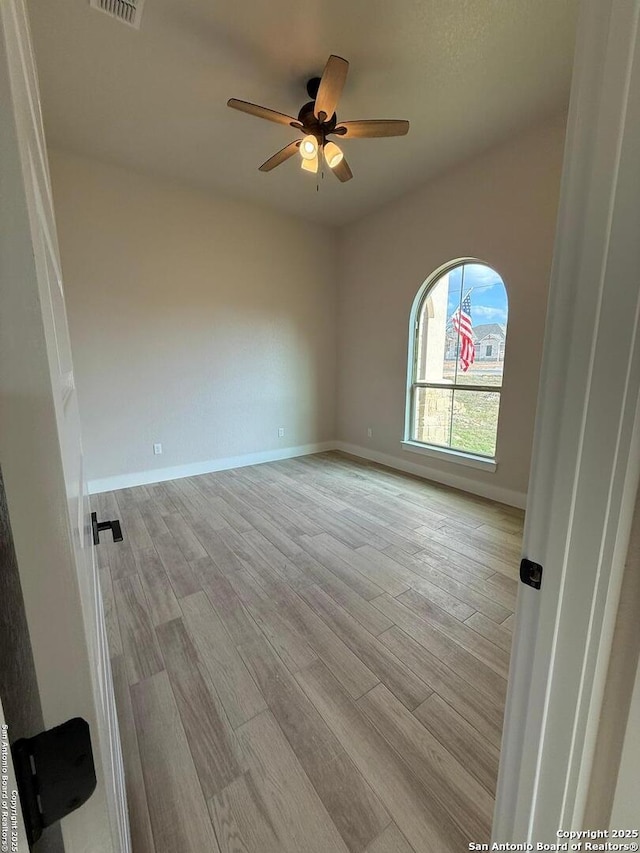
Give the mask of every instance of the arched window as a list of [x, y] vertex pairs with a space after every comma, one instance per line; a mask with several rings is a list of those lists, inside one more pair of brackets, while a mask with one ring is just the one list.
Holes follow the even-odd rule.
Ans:
[[405, 440], [411, 444], [454, 451], [494, 460], [495, 456], [507, 330], [508, 300], [504, 282], [496, 271], [480, 261], [465, 259], [451, 263], [435, 272], [425, 283], [416, 296], [411, 315]]

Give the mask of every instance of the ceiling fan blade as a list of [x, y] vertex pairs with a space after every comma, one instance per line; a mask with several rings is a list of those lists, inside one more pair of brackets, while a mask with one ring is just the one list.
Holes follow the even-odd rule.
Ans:
[[265, 172], [270, 171], [297, 153], [301, 141], [297, 140], [284, 147], [262, 164], [259, 168], [260, 171]]
[[227, 106], [254, 116], [277, 123], [293, 127], [297, 129], [303, 128], [300, 122], [292, 117], [264, 107], [233, 98], [227, 101]]
[[335, 55], [330, 55], [322, 75], [315, 101], [314, 114], [318, 120], [324, 121], [335, 114], [337, 104], [345, 84], [349, 66], [348, 61]]
[[402, 120], [364, 120], [360, 121], [351, 121], [341, 122], [333, 132], [345, 138], [372, 138], [402, 136], [408, 133], [410, 125], [408, 121]]
[[341, 161], [332, 169], [333, 172], [336, 176], [341, 182], [345, 182], [353, 178], [353, 174], [344, 156]]

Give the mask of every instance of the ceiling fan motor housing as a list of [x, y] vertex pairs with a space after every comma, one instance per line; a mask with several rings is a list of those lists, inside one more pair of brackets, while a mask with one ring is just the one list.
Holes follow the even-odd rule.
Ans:
[[337, 123], [337, 118], [335, 112], [332, 117], [321, 123], [314, 114], [315, 101], [310, 101], [301, 108], [298, 115], [298, 119], [306, 132], [314, 135], [320, 139], [327, 135], [335, 130]]

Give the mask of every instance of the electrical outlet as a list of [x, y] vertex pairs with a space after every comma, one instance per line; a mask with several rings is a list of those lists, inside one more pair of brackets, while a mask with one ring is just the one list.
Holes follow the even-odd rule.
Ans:
[[153, 445], [153, 449], [154, 455], [161, 455], [163, 452], [161, 443], [154, 443]]
[[367, 434], [368, 438], [372, 438], [373, 436], [373, 429], [370, 427], [368, 427], [367, 430]]
[[278, 430], [278, 437], [281, 438], [285, 437], [285, 428], [283, 427], [279, 427]]

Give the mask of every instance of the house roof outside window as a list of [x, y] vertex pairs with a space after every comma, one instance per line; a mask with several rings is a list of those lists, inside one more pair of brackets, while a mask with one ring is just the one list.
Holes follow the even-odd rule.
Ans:
[[478, 343], [490, 336], [497, 337], [504, 342], [506, 335], [506, 331], [503, 325], [495, 323], [490, 323], [488, 324], [482, 324], [474, 327], [474, 338], [476, 343]]

